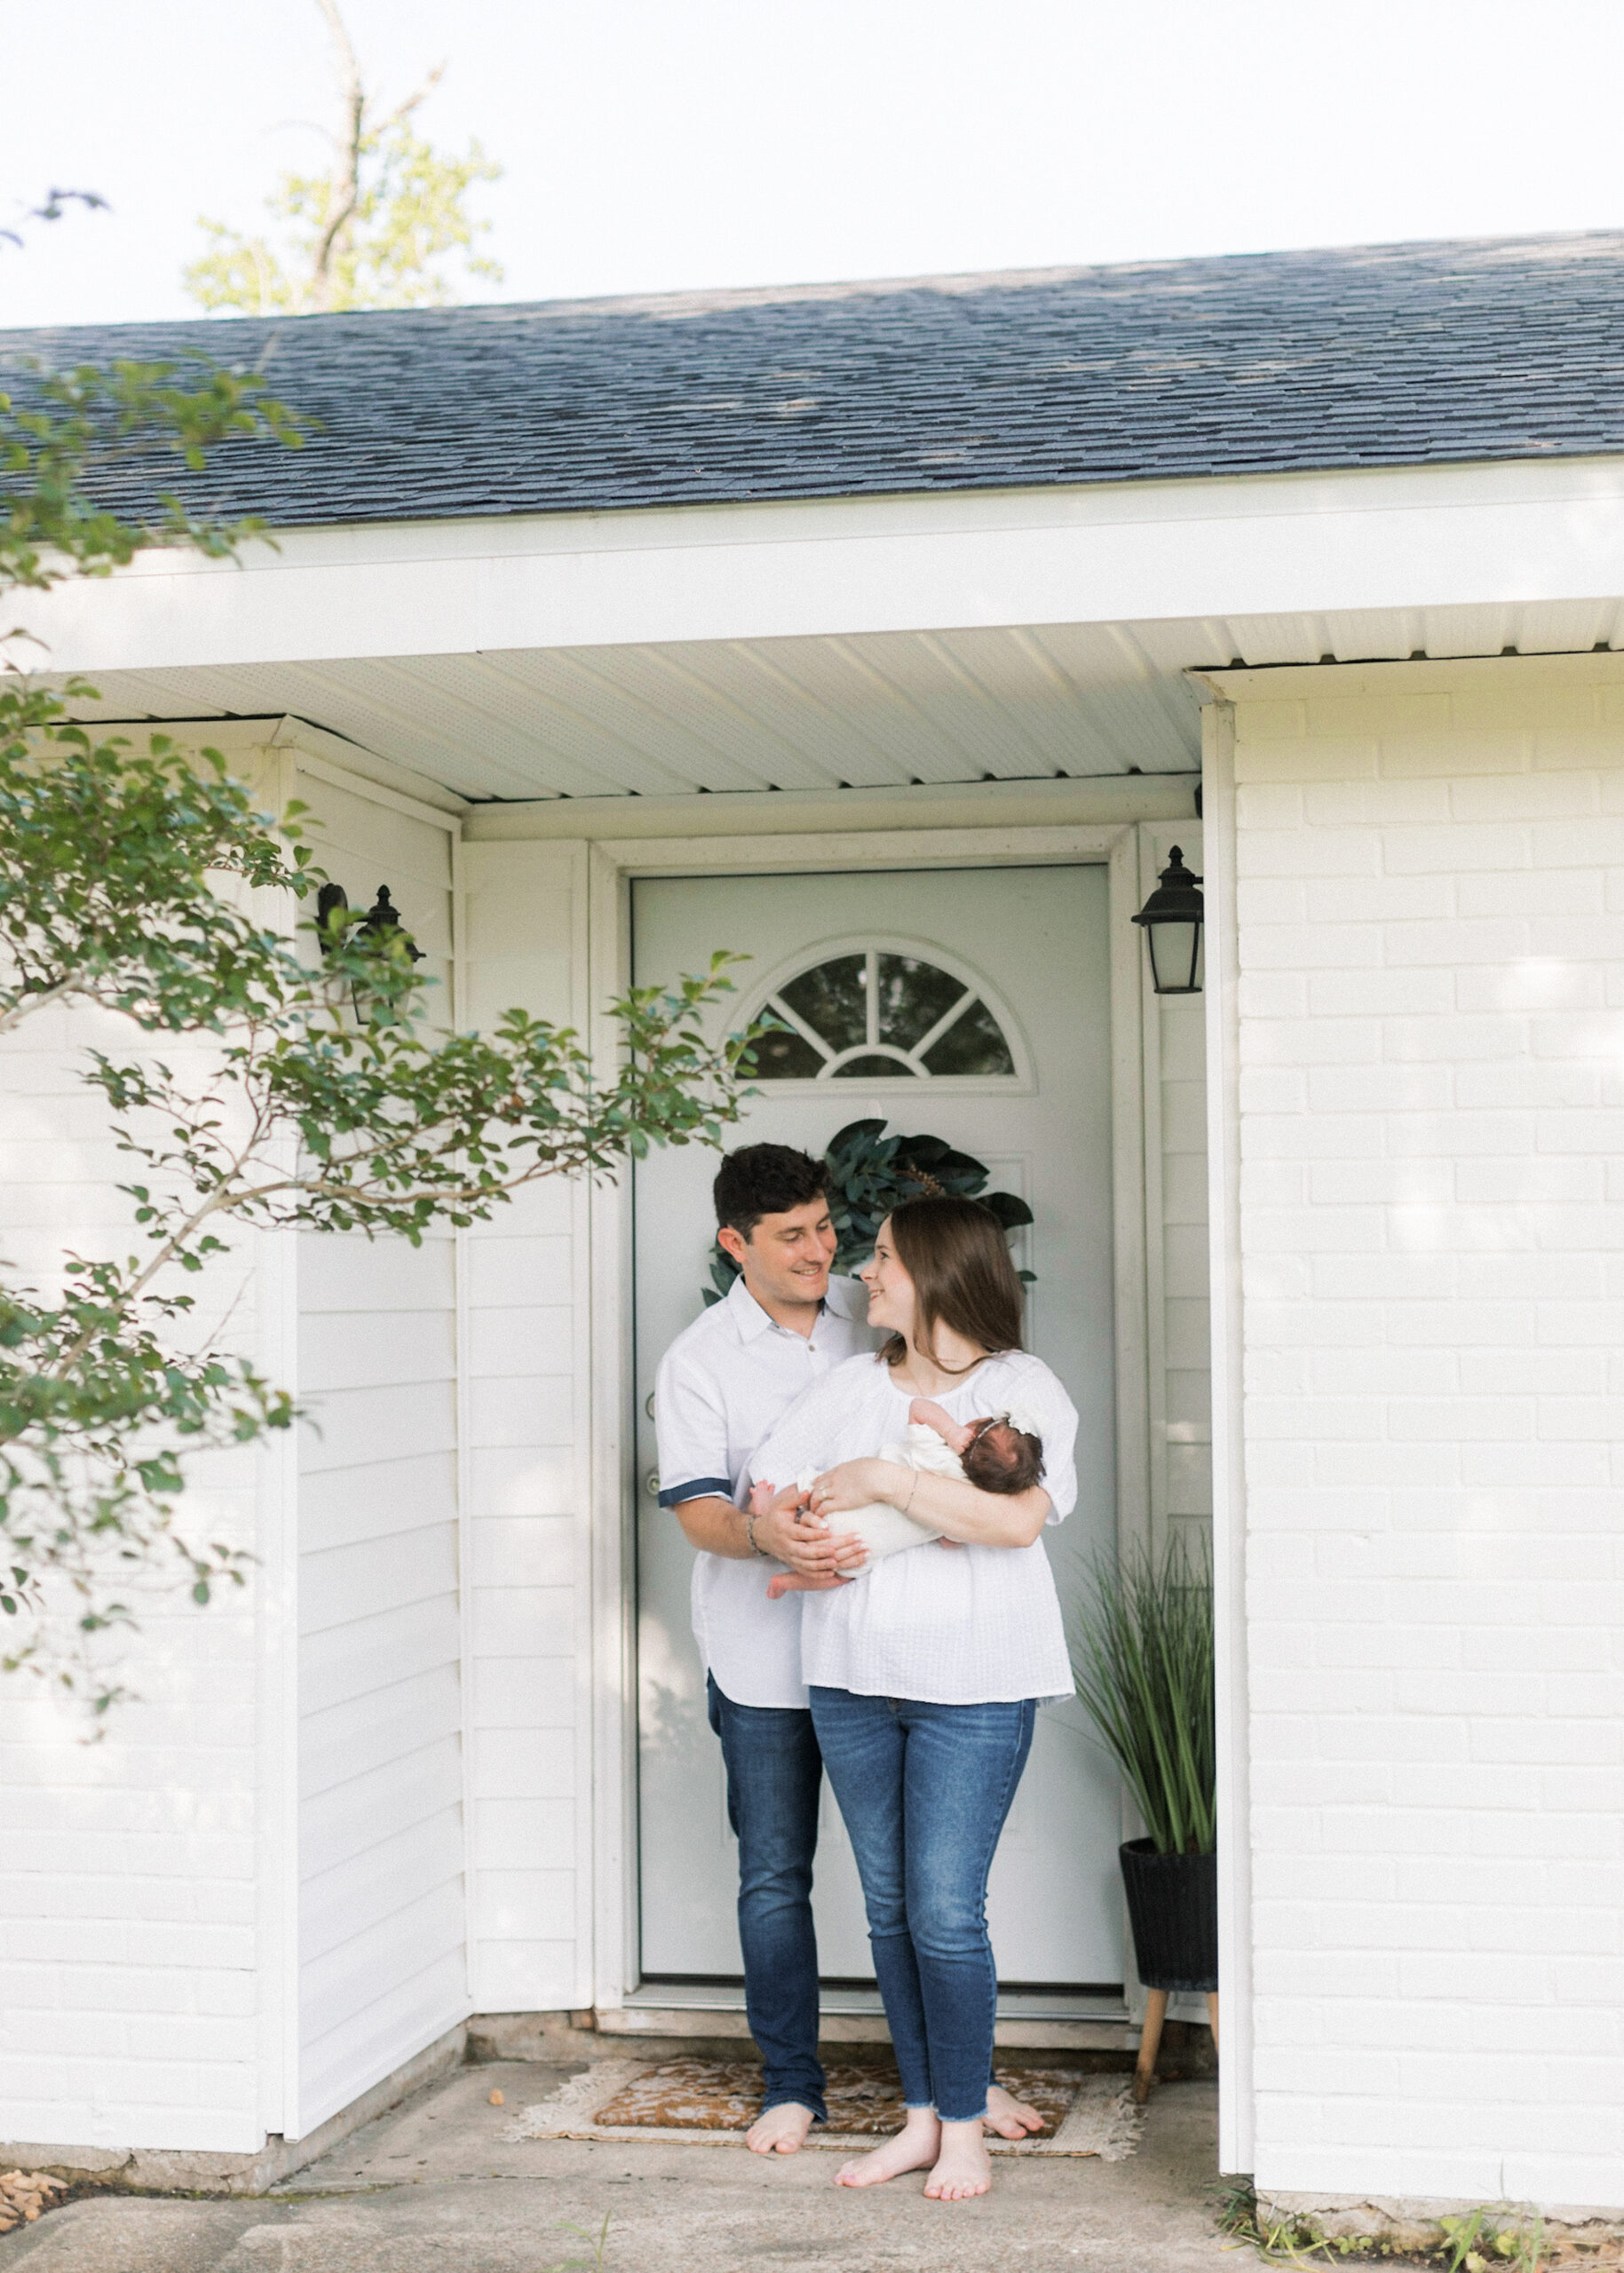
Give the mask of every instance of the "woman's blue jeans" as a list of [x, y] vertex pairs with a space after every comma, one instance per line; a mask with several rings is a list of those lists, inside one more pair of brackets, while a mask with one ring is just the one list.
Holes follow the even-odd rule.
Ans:
[[969, 2121], [985, 2114], [995, 2020], [996, 1976], [985, 1915], [986, 1889], [996, 1847], [1030, 1749], [1036, 1714], [1035, 1700], [955, 1706], [868, 1696], [814, 1685], [809, 1696], [820, 1750], [850, 1835], [863, 1886], [871, 1948], [907, 2106], [934, 2108], [944, 2121]]

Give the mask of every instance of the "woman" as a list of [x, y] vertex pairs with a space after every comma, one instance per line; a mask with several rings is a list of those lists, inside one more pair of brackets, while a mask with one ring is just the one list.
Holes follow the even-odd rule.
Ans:
[[[800, 1498], [813, 1520], [882, 1500], [944, 1532], [942, 1543], [894, 1555], [854, 1582], [804, 1601], [803, 1663], [819, 1745], [860, 1865], [875, 1968], [908, 2107], [904, 2130], [881, 2148], [843, 2166], [837, 2182], [862, 2187], [929, 2165], [926, 2195], [951, 2200], [986, 2192], [992, 2176], [982, 2126], [992, 2056], [997, 1980], [985, 1921], [985, 1893], [994, 1854], [1030, 1747], [1038, 1702], [1073, 1691], [1059, 1606], [1040, 1532], [1073, 1506], [1076, 1412], [1050, 1369], [1021, 1349], [1021, 1290], [996, 1218], [972, 1201], [942, 1196], [907, 1202], [883, 1224], [863, 1279], [869, 1291], [868, 1321], [891, 1334], [878, 1356], [849, 1358], [804, 1392], [756, 1453], [751, 1474], [781, 1486], [815, 1465], [823, 1469]], [[1016, 1496], [994, 1496], [961, 1479], [903, 1469], [871, 1456], [875, 1446], [904, 1436], [909, 1401], [932, 1398], [959, 1423], [1020, 1407], [1044, 1445], [1045, 1480]]]

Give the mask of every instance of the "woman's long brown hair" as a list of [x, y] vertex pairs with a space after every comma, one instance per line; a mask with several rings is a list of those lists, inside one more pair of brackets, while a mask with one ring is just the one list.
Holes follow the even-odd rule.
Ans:
[[[934, 1365], [942, 1366], [934, 1348], [937, 1327], [945, 1327], [990, 1355], [1022, 1348], [1022, 1287], [1008, 1251], [1003, 1228], [991, 1212], [972, 1200], [945, 1195], [903, 1201], [890, 1216], [891, 1241], [915, 1291], [915, 1347]], [[880, 1352], [891, 1367], [903, 1363], [908, 1350], [902, 1334], [894, 1334]]]

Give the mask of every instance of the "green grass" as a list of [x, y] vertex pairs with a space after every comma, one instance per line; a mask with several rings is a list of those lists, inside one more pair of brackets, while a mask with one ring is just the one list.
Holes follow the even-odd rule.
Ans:
[[1465, 2215], [1439, 2219], [1443, 2239], [1436, 2247], [1414, 2252], [1381, 2235], [1329, 2237], [1314, 2219], [1303, 2214], [1276, 2220], [1261, 2215], [1250, 2179], [1238, 2179], [1226, 2185], [1219, 2200], [1218, 2227], [1236, 2243], [1249, 2244], [1268, 2264], [1303, 2268], [1395, 2260], [1405, 2265], [1438, 2269], [1438, 2273], [1545, 2273], [1549, 2263], [1544, 2224], [1537, 2213], [1509, 2205], [1479, 2206]]
[[562, 2229], [574, 2234], [591, 2246], [592, 2253], [590, 2257], [574, 2257], [542, 2269], [542, 2273], [603, 2273], [607, 2237], [613, 2214], [606, 2212], [598, 2231], [594, 2232], [566, 2221], [556, 2222]]

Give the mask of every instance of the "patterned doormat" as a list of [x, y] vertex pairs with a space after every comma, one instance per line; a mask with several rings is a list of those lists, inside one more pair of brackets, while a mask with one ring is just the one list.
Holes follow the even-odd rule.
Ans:
[[[614, 2056], [598, 2061], [540, 2103], [526, 2107], [500, 2135], [506, 2142], [554, 2138], [737, 2145], [760, 2110], [761, 2070], [755, 2063], [685, 2057], [661, 2063]], [[1128, 2078], [1014, 2063], [996, 2068], [998, 2082], [1045, 2116], [1043, 2132], [1017, 2143], [989, 2135], [987, 2144], [994, 2154], [1090, 2156], [1114, 2162], [1134, 2153], [1144, 2113], [1132, 2103]], [[831, 2067], [827, 2082], [828, 2124], [812, 2129], [806, 2144], [818, 2149], [861, 2150], [900, 2128], [905, 2112], [895, 2068], [853, 2064]]]

